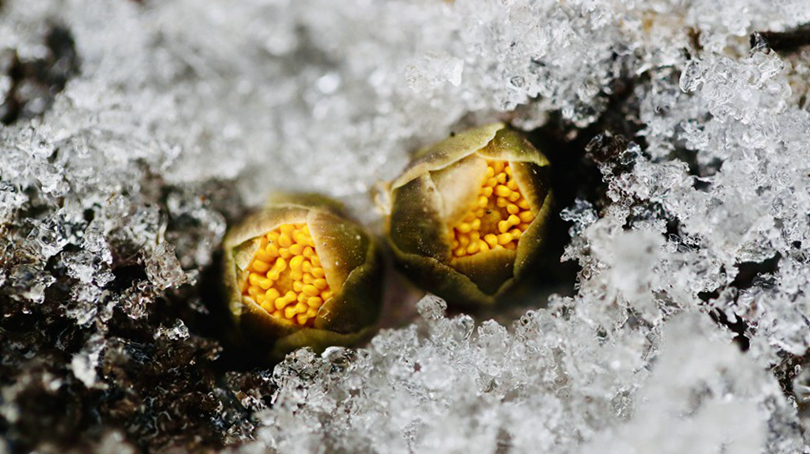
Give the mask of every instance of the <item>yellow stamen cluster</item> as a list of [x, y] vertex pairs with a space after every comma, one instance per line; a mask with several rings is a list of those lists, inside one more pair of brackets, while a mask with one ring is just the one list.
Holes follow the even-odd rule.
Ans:
[[242, 291], [243, 295], [252, 299], [273, 316], [290, 320], [302, 326], [311, 325], [320, 307], [333, 296], [325, 277], [325, 273], [315, 249], [315, 245], [306, 224], [284, 224], [261, 237], [261, 244], [248, 268]]
[[516, 182], [512, 177], [512, 171], [507, 161], [487, 161], [488, 167], [475, 205], [457, 226], [450, 227], [454, 257], [462, 257], [494, 249], [516, 249], [518, 240], [534, 218], [527, 201], [523, 198]]

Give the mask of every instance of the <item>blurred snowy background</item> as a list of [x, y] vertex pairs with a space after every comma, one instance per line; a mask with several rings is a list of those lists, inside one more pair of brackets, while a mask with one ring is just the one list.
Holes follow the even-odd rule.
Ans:
[[[624, 453], [805, 453], [810, 452], [810, 79], [810, 4], [807, 0], [537, 0], [232, 0], [1, 0], [0, 5], [0, 416], [0, 453], [137, 452]], [[495, 119], [508, 120], [548, 152], [559, 173], [560, 218], [567, 222], [563, 259], [578, 267], [566, 293], [537, 301], [536, 307], [511, 321], [445, 315], [444, 302], [428, 296], [418, 304], [420, 317], [379, 333], [366, 348], [296, 353], [275, 368], [251, 368], [223, 358], [211, 298], [216, 250], [227, 226], [276, 187], [315, 190], [340, 198], [368, 225], [380, 224], [369, 195], [377, 182], [395, 177], [415, 149], [469, 126]]]

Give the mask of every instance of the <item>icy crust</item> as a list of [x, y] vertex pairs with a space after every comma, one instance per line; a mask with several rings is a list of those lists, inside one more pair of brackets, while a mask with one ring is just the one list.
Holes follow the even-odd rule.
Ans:
[[318, 356], [307, 350], [298, 351], [275, 369], [273, 378], [279, 388], [272, 396], [272, 407], [262, 412], [257, 443], [243, 447], [243, 453], [272, 449], [281, 452], [348, 451], [371, 452], [482, 452], [633, 453], [732, 452], [800, 452], [801, 442], [794, 408], [785, 401], [776, 379], [736, 347], [705, 313], [684, 311], [656, 328], [629, 321], [624, 326], [595, 333], [591, 323], [579, 315], [573, 300], [554, 300], [548, 310], [527, 312], [510, 331], [492, 320], [477, 324], [468, 316], [444, 317], [445, 302], [429, 295], [418, 304], [424, 323], [379, 334], [368, 348], [354, 351], [335, 347]]
[[[372, 452], [689, 452], [792, 453], [809, 451], [805, 436], [810, 398], [808, 303], [810, 183], [807, 48], [773, 50], [751, 31], [787, 31], [810, 20], [806, 0], [639, 1], [397, 0], [393, 1], [275, 0], [210, 1], [3, 0], [0, 17], [0, 163], [0, 452], [181, 452], [185, 451]], [[443, 305], [431, 297], [419, 304], [425, 321], [380, 333], [366, 349], [331, 349], [320, 357], [302, 349], [273, 370], [241, 371], [217, 363], [223, 350], [210, 323], [211, 266], [227, 226], [274, 188], [317, 190], [344, 200], [369, 224], [379, 220], [366, 195], [377, 181], [393, 178], [409, 160], [409, 152], [467, 127], [502, 119], [525, 131], [557, 121], [582, 134], [605, 117], [616, 118], [634, 134], [616, 155], [599, 160], [604, 198], [579, 197], [560, 214], [572, 227], [564, 258], [582, 266], [571, 298], [554, 297], [510, 326], [442, 315]]]

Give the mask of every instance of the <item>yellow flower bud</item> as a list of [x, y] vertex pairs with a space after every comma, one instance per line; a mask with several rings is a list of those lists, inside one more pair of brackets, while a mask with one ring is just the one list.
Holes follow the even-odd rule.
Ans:
[[552, 203], [552, 196], [548, 181], [549, 163], [545, 156], [515, 131], [497, 123], [462, 132], [417, 153], [417, 159], [390, 186], [390, 210], [387, 225], [387, 236], [398, 265], [420, 286], [452, 303], [465, 304], [492, 304], [509, 288], [521, 279], [539, 253]]
[[251, 215], [229, 231], [224, 242], [224, 280], [227, 291], [229, 310], [238, 329], [239, 339], [248, 347], [257, 349], [276, 359], [296, 348], [306, 346], [321, 350], [330, 345], [349, 345], [370, 333], [379, 314], [382, 298], [382, 264], [372, 238], [362, 227], [346, 218], [336, 203], [318, 196], [304, 195], [275, 196], [264, 210]]

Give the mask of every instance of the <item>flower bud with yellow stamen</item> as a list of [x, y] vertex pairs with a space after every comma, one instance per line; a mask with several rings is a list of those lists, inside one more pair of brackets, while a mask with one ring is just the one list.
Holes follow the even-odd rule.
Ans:
[[276, 359], [298, 347], [309, 346], [319, 351], [331, 345], [349, 345], [368, 334], [372, 329], [380, 310], [382, 298], [382, 264], [372, 238], [362, 227], [346, 218], [337, 204], [320, 196], [304, 195], [275, 196], [265, 209], [250, 216], [229, 232], [224, 241], [224, 274], [230, 312], [243, 342], [267, 353], [268, 357]]
[[390, 185], [387, 231], [388, 239], [398, 264], [417, 284], [453, 303], [464, 304], [492, 304], [525, 275], [530, 265], [538, 258], [552, 204], [552, 196], [549, 184], [549, 163], [545, 156], [515, 131], [498, 122], [463, 132], [418, 152], [417, 158], [401, 176]]

